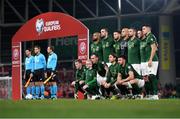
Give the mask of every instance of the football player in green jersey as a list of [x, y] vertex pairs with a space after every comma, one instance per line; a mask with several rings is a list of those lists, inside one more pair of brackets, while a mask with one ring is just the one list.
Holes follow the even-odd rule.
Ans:
[[103, 85], [106, 81], [107, 77], [106, 79], [106, 72], [108, 71], [108, 67], [104, 66], [106, 65], [104, 64], [100, 61], [99, 62], [99, 58], [97, 54], [92, 54], [91, 56], [91, 60], [93, 64], [93, 69], [96, 70], [97, 80], [97, 82], [100, 87], [100, 92], [103, 97], [105, 97], [105, 89]]
[[103, 61], [103, 55], [102, 42], [100, 40], [100, 33], [99, 32], [95, 32], [94, 34], [93, 32], [93, 37], [92, 38], [93, 42], [90, 47], [90, 56], [95, 53], [96, 54], [98, 55], [99, 59], [99, 61]]
[[136, 36], [136, 30], [133, 28], [129, 28], [129, 34], [128, 49], [128, 63], [131, 64], [138, 74], [141, 75], [140, 68], [140, 41]]
[[156, 37], [152, 34], [151, 29], [152, 28], [148, 25], [144, 25], [142, 28], [142, 31], [145, 36], [145, 43], [144, 50], [145, 54], [144, 58], [145, 63], [142, 64], [142, 70], [145, 70], [148, 76], [149, 81], [151, 85], [152, 91], [151, 90], [152, 97], [149, 98], [151, 99], [157, 100], [159, 99], [158, 94], [158, 82], [157, 78], [158, 64], [159, 64], [158, 59], [157, 50], [158, 44], [157, 46], [157, 41]]
[[85, 92], [86, 93], [89, 95], [90, 95], [94, 96], [99, 95], [99, 88], [97, 84], [97, 76], [96, 71], [97, 70], [93, 69], [93, 64], [91, 60], [87, 60], [86, 63], [86, 68], [87, 68], [85, 72], [84, 84], [82, 85], [81, 85], [83, 89]]
[[115, 54], [113, 54], [113, 53], [109, 55], [109, 61], [111, 64], [107, 73], [107, 79], [105, 83], [102, 85], [106, 88], [107, 96], [108, 97], [110, 96], [110, 92], [114, 93], [113, 94], [113, 97], [111, 98], [114, 98], [114, 96], [118, 95], [120, 92], [118, 88], [119, 87], [117, 87], [114, 85], [117, 80], [118, 71], [119, 65], [117, 62], [117, 58]]
[[109, 37], [108, 29], [106, 28], [102, 28], [101, 31], [101, 38], [103, 39], [101, 39], [103, 50], [103, 60], [109, 67], [110, 65], [109, 60], [108, 59], [110, 54], [114, 52], [114, 47], [113, 49], [114, 41], [113, 39], [110, 35]]
[[137, 84], [135, 85], [139, 87], [137, 87], [139, 91], [138, 93], [140, 94], [141, 93], [139, 89], [139, 88], [143, 88], [145, 83], [145, 82], [142, 78], [135, 70], [132, 66], [133, 65], [129, 64], [126, 60], [126, 57], [124, 56], [120, 56], [118, 59], [118, 64], [119, 62], [120, 66], [118, 70], [118, 73], [117, 80], [115, 84], [116, 85], [120, 85], [125, 86], [123, 85], [127, 86], [127, 87], [129, 90], [132, 97], [132, 87], [133, 89], [132, 85], [135, 84]]
[[113, 46], [115, 55], [118, 57], [119, 57], [121, 53], [120, 49], [120, 45], [121, 39], [120, 41], [121, 37], [121, 31], [115, 31], [113, 34], [113, 36], [115, 44]]
[[81, 88], [79, 83], [81, 82], [79, 81], [84, 82], [85, 68], [82, 64], [82, 61], [79, 59], [77, 59], [77, 61], [76, 59], [74, 63], [76, 68], [75, 77], [75, 81], [72, 82], [71, 85], [72, 86], [74, 87], [74, 98], [77, 99], [78, 97], [78, 93], [77, 95], [78, 91], [78, 90], [82, 92], [83, 94], [84, 92]]

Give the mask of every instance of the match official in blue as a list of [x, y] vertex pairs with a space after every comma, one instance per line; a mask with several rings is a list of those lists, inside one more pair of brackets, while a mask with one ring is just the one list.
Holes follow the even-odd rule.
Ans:
[[49, 81], [50, 87], [51, 99], [57, 99], [57, 79], [56, 75], [57, 61], [57, 56], [54, 52], [54, 48], [53, 46], [49, 46], [47, 49], [48, 56], [47, 65], [46, 73], [45, 77], [47, 78], [51, 76], [52, 77]]
[[35, 88], [33, 79], [34, 67], [34, 56], [31, 55], [31, 49], [26, 49], [25, 52], [26, 57], [25, 60], [25, 70], [23, 78], [25, 79], [27, 85], [27, 83], [29, 79], [30, 81], [30, 82], [27, 86], [26, 89], [26, 95], [32, 94], [30, 95], [34, 96], [35, 92]]
[[44, 99], [44, 93], [45, 89], [44, 85], [43, 81], [44, 83], [44, 78], [46, 67], [46, 60], [44, 55], [40, 52], [40, 48], [39, 46], [35, 46], [34, 49], [35, 57], [34, 55], [35, 60], [34, 71], [34, 76], [36, 88], [36, 99]]

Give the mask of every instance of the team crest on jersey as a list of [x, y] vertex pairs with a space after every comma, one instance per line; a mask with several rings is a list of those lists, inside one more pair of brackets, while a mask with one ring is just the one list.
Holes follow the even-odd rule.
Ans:
[[106, 47], [109, 47], [109, 42], [107, 42], [106, 45]]
[[99, 51], [99, 47], [98, 48], [97, 46], [96, 51]]
[[115, 48], [116, 46], [114, 43], [113, 47]]
[[36, 31], [37, 31], [39, 35], [43, 32], [44, 25], [44, 21], [41, 17], [40, 19], [37, 19], [36, 22]]

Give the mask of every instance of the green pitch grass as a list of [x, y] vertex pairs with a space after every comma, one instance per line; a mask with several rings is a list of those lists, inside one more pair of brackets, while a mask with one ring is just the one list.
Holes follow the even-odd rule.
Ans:
[[51, 118], [52, 117], [60, 117], [65, 118], [65, 117], [69, 118], [74, 117], [85, 118], [85, 117], [89, 118], [98, 117], [96, 118], [121, 117], [132, 117], [136, 118], [141, 117], [148, 117], [165, 118], [180, 117], [180, 100], [170, 99], [172, 100], [160, 100], [156, 101], [140, 100], [90, 100], [76, 100], [64, 99], [61, 99], [57, 100], [33, 100], [13, 101], [7, 100], [5, 101], [1, 100], [0, 103], [0, 116], [1, 118], [10, 117], [18, 117], [16, 118], [25, 117], [43, 117], [41, 118], [47, 117]]

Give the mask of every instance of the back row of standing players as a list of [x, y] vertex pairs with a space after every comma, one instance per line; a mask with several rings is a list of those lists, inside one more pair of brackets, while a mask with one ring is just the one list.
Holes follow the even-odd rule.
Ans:
[[142, 90], [146, 92], [146, 98], [151, 99], [158, 99], [158, 82], [157, 78], [158, 62], [157, 48], [158, 46], [156, 38], [152, 33], [150, 25], [144, 25], [141, 30], [137, 30], [134, 28], [123, 28], [122, 31], [115, 31], [113, 34], [113, 39], [108, 33], [108, 29], [106, 28], [101, 29], [100, 34], [99, 32], [95, 32], [92, 37], [92, 42], [90, 46], [90, 60], [86, 60], [86, 67], [82, 65], [81, 60], [75, 60], [76, 72], [76, 80], [72, 84], [75, 88], [75, 98], [79, 97], [77, 94], [78, 90], [84, 93], [85, 96], [92, 96], [92, 98], [102, 97], [105, 98], [109, 98], [113, 93], [112, 99], [119, 97], [124, 97], [124, 95], [129, 95], [126, 97], [131, 98], [135, 95], [139, 95], [142, 99]]

